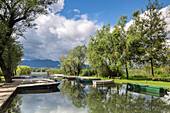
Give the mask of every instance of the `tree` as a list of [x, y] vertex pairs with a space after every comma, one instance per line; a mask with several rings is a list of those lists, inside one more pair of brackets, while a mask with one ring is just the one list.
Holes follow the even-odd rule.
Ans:
[[85, 64], [84, 64], [86, 60], [87, 49], [85, 45], [81, 45], [83, 46], [77, 46], [73, 49], [74, 53], [73, 51], [75, 57], [75, 61], [77, 72], [77, 76], [79, 76], [81, 70]]
[[61, 68], [63, 67], [63, 69], [65, 73], [66, 74], [67, 74], [66, 67], [66, 59], [65, 61], [66, 57], [67, 56], [62, 55], [64, 56], [59, 57], [59, 61], [60, 61], [62, 67]]
[[143, 12], [144, 16], [145, 17], [141, 20], [143, 24], [144, 22], [143, 31], [143, 38], [142, 40], [144, 44], [143, 48], [145, 48], [145, 56], [144, 56], [146, 60], [150, 61], [152, 74], [152, 78], [154, 78], [154, 71], [153, 67], [158, 63], [162, 62], [163, 63], [166, 59], [166, 47], [165, 43], [166, 39], [165, 36], [166, 38], [167, 33], [165, 29], [166, 27], [166, 23], [164, 18], [160, 10], [162, 8], [162, 4], [160, 5], [157, 0], [156, 0], [153, 2], [149, 1], [148, 5], [146, 5], [147, 11]]
[[[17, 67], [21, 61], [21, 57], [23, 56], [22, 47], [23, 46], [18, 43], [20, 42], [16, 42], [13, 38], [9, 38], [11, 39], [5, 49], [2, 55], [2, 58], [4, 62], [5, 63], [3, 64], [1, 64], [2, 63], [1, 61], [0, 64], [1, 65], [4, 65], [5, 67], [5, 68], [2, 66], [1, 68], [4, 76], [5, 75], [9, 75], [7, 74], [14, 75], [14, 71], [18, 68]], [[7, 77], [11, 77], [9, 76], [8, 76], [4, 79], [12, 79]]]
[[[5, 59], [4, 60], [3, 55], [6, 50], [6, 48], [11, 46], [11, 40], [16, 40], [19, 36], [23, 36], [23, 32], [27, 29], [25, 28], [30, 28], [36, 25], [35, 24], [34, 22], [33, 22], [36, 18], [38, 14], [47, 14], [48, 12], [47, 7], [52, 4], [56, 2], [56, 0], [1, 0], [0, 3], [0, 25], [1, 29], [0, 34], [0, 66], [3, 72], [4, 77], [6, 82], [12, 82], [11, 75], [9, 68], [4, 64], [6, 64], [6, 60], [10, 61], [12, 59]], [[15, 37], [11, 37], [14, 35], [15, 35]]]
[[72, 50], [69, 50], [69, 60], [73, 69], [74, 73], [74, 76], [76, 76], [76, 57], [74, 52], [76, 51]]
[[102, 74], [101, 75], [103, 76], [105, 70], [107, 70], [107, 71], [110, 77], [112, 73], [111, 70], [110, 66], [112, 62], [111, 61], [110, 55], [111, 53], [111, 48], [110, 48], [112, 44], [112, 43], [108, 40], [112, 38], [110, 32], [110, 24], [107, 24], [105, 27], [105, 25], [101, 28], [103, 29], [97, 30], [95, 37], [91, 37], [90, 41], [88, 45], [88, 50], [87, 50], [88, 52], [87, 56], [89, 64], [91, 68], [97, 71], [98, 75]]
[[121, 65], [125, 65], [126, 72], [127, 78], [128, 80], [128, 66], [130, 61], [132, 57], [131, 56], [132, 54], [130, 50], [131, 46], [130, 43], [128, 43], [130, 39], [130, 38], [127, 37], [127, 30], [126, 32], [125, 27], [127, 22], [126, 18], [127, 20], [127, 15], [123, 16], [122, 14], [117, 23], [117, 25], [115, 25], [115, 30], [113, 32], [116, 39], [117, 44], [115, 45], [116, 51], [119, 57], [118, 56]]

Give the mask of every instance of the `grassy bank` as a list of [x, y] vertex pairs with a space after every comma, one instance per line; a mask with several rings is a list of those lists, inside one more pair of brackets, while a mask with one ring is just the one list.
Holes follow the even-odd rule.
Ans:
[[[115, 84], [116, 83], [119, 83], [124, 84], [129, 83], [144, 84], [145, 84], [145, 80], [147, 80], [147, 85], [150, 85], [162, 87], [166, 87], [170, 89], [170, 82], [158, 81], [152, 81], [151, 78], [145, 78], [147, 79], [142, 78], [138, 78], [138, 80], [136, 77], [133, 77], [129, 78], [129, 80], [122, 78], [124, 79], [114, 79]], [[98, 76], [98, 78], [101, 78], [103, 80], [109, 80], [108, 77], [104, 77]], [[97, 77], [95, 76], [90, 76], [91, 77]], [[86, 76], [86, 77], [90, 77], [88, 76]]]
[[[150, 85], [164, 87], [168, 87], [170, 90], [170, 82], [157, 81], [147, 80], [147, 85]], [[117, 83], [134, 83], [141, 84], [145, 84], [145, 80], [128, 80], [124, 79], [118, 80], [120, 79], [114, 79], [114, 82]]]

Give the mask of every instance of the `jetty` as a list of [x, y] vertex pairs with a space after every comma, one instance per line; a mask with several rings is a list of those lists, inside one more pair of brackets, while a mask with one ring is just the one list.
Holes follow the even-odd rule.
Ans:
[[55, 92], [53, 91], [58, 91], [58, 85], [61, 83], [48, 79], [49, 80], [45, 79], [44, 80], [42, 79], [34, 79], [36, 80], [30, 79], [14, 79], [12, 83], [8, 83], [4, 84], [1, 86], [0, 87], [0, 110], [8, 106], [11, 102], [13, 97], [15, 97], [15, 95], [22, 92], [23, 91], [42, 89], [46, 89], [46, 91], [50, 91]]

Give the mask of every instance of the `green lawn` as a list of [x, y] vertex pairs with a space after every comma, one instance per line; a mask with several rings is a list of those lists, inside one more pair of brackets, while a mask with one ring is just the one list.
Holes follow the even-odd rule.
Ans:
[[[166, 87], [170, 89], [170, 82], [158, 81], [152, 81], [151, 78], [144, 78], [146, 79], [142, 78], [130, 77], [129, 80], [125, 79], [114, 79], [115, 84], [116, 83], [119, 83], [124, 84], [129, 83], [144, 84], [145, 84], [145, 80], [147, 80], [147, 85], [151, 85], [155, 86]], [[104, 77], [98, 76], [98, 78], [101, 78], [103, 80], [108, 80], [108, 77]], [[95, 76], [90, 76], [91, 77], [97, 77]], [[88, 76], [86, 76], [86, 77], [90, 77]]]
[[[170, 82], [157, 81], [147, 80], [147, 84], [150, 85], [164, 87], [166, 87], [170, 89]], [[145, 84], [145, 80], [128, 80], [124, 79], [118, 80], [120, 79], [114, 79], [114, 82], [117, 83], [134, 83], [141, 84]]]

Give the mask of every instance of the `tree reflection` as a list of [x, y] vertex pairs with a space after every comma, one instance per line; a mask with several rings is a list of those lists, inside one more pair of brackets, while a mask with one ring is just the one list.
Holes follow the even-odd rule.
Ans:
[[21, 108], [20, 107], [22, 103], [22, 96], [20, 95], [16, 95], [9, 107], [7, 111], [7, 113], [21, 113]]
[[74, 105], [78, 108], [85, 108], [86, 104], [86, 96], [87, 94], [84, 89], [86, 87], [80, 84], [76, 84], [75, 81], [72, 85], [70, 81], [66, 81], [62, 83], [64, 84], [61, 86], [62, 92], [63, 95], [67, 95], [69, 99], [70, 100], [71, 100], [73, 105]]
[[135, 112], [146, 113], [154, 113], [169, 112], [170, 110], [170, 106], [166, 105], [160, 98], [158, 98], [151, 96], [147, 96], [147, 99], [145, 95], [134, 95], [134, 93], [133, 92], [129, 92], [128, 93], [127, 88], [123, 89], [122, 86], [118, 85], [116, 87], [106, 88], [95, 88], [91, 86], [89, 88], [88, 94], [85, 90], [85, 86], [84, 86], [80, 84], [75, 84], [77, 83], [71, 84], [71, 82], [66, 81], [68, 82], [64, 82], [61, 88], [63, 91], [62, 90], [63, 95], [67, 95], [68, 96], [70, 101], [72, 101], [73, 105], [74, 105], [78, 108], [83, 108], [87, 107], [89, 113], [131, 113]]

